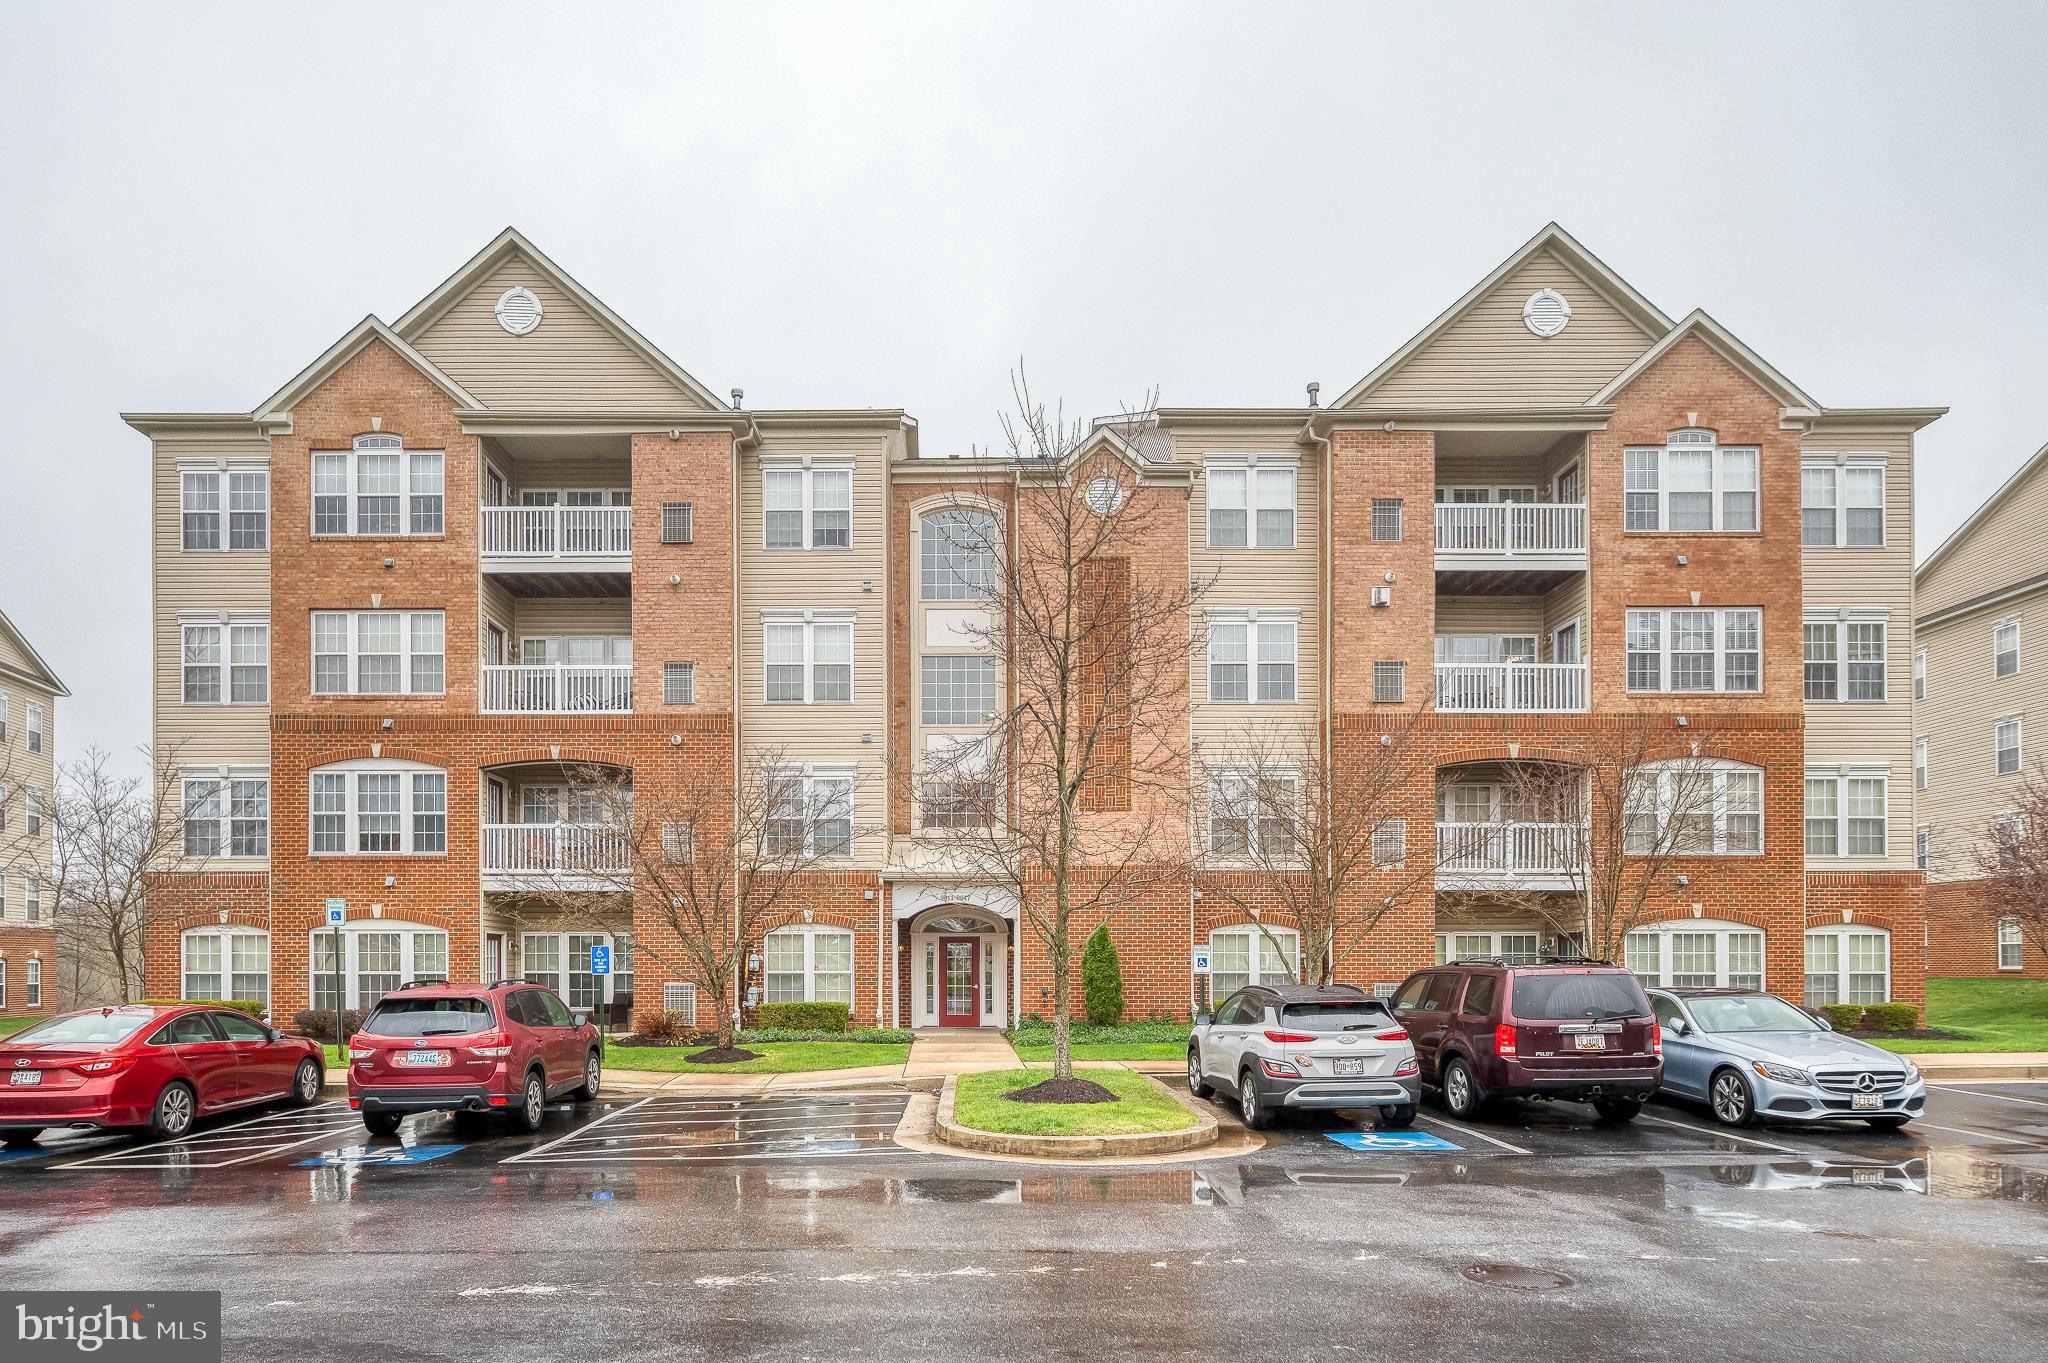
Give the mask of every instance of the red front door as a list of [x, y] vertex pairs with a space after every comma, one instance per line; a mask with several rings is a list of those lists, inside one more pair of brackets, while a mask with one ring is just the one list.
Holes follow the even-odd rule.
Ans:
[[940, 982], [939, 1023], [943, 1026], [977, 1026], [980, 1021], [980, 950], [978, 938], [940, 938], [941, 974]]

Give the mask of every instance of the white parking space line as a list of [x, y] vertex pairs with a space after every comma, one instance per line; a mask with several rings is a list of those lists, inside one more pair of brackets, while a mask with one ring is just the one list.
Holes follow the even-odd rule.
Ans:
[[648, 1163], [726, 1162], [742, 1160], [817, 1159], [842, 1159], [901, 1153], [892, 1143], [877, 1143], [874, 1148], [855, 1150], [799, 1150], [745, 1154], [637, 1155], [607, 1155], [600, 1160], [585, 1156], [568, 1156], [518, 1161], [533, 1164]]
[[794, 1095], [781, 1101], [709, 1100], [655, 1094], [542, 1146], [512, 1155], [500, 1163], [601, 1164], [633, 1162], [679, 1162], [790, 1157], [837, 1158], [895, 1148], [889, 1138], [900, 1121], [908, 1094], [872, 1093], [808, 1099]]
[[[748, 1130], [769, 1130], [792, 1127], [800, 1129], [817, 1125], [821, 1118], [778, 1118], [758, 1119], [743, 1115], [738, 1117], [668, 1121], [642, 1121], [607, 1128], [610, 1133], [622, 1132], [636, 1135], [679, 1130], [714, 1130], [731, 1127], [745, 1126]], [[900, 1113], [878, 1112], [855, 1114], [834, 1114], [839, 1117], [867, 1123], [884, 1121], [893, 1126], [900, 1120]]]
[[1715, 1130], [1660, 1117], [1645, 1115], [1639, 1116], [1637, 1120], [1650, 1122], [1716, 1138], [1723, 1138], [1788, 1154], [1801, 1154], [1806, 1153], [1794, 1148], [1757, 1138], [1741, 1135], [1725, 1130]]
[[1471, 1137], [1481, 1140], [1513, 1153], [1524, 1155], [1533, 1155], [1532, 1151], [1468, 1127], [1423, 1114], [1417, 1113], [1417, 1119]]
[[1984, 1092], [1975, 1090], [1956, 1088], [1944, 1085], [1942, 1091], [1967, 1094], [1973, 1096], [2048, 1108], [2048, 1101], [2005, 1094]]
[[2039, 1142], [2023, 1138], [2015, 1138], [1994, 1133], [1936, 1124], [1917, 1119], [1909, 1129], [1914, 1130], [1926, 1129], [1967, 1136], [1989, 1145], [2038, 1148]]
[[[269, 1114], [208, 1131], [195, 1136], [159, 1141], [53, 1167], [69, 1168], [130, 1158], [172, 1146], [191, 1147], [194, 1143], [214, 1140], [231, 1132], [242, 1132], [246, 1129], [277, 1121], [281, 1114]], [[337, 1099], [286, 1115], [294, 1120], [304, 1120], [312, 1114], [327, 1113], [321, 1120], [332, 1121], [347, 1111]], [[348, 1125], [355, 1122], [353, 1113], [347, 1113]], [[343, 1112], [329, 1111], [339, 1107]]]
[[627, 1106], [606, 1114], [573, 1132], [507, 1158], [503, 1163], [518, 1162], [531, 1158], [557, 1146], [573, 1140], [585, 1133], [602, 1126], [655, 1101], [655, 1096], [650, 1096]]

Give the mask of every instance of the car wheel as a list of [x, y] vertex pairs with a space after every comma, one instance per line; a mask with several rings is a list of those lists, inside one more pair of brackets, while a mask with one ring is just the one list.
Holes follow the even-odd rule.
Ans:
[[541, 1075], [537, 1072], [531, 1072], [527, 1075], [518, 1107], [512, 1112], [511, 1117], [515, 1129], [530, 1133], [539, 1131], [544, 1121], [546, 1095]]
[[1263, 1130], [1272, 1124], [1271, 1110], [1260, 1096], [1252, 1071], [1248, 1068], [1239, 1074], [1238, 1095], [1241, 1120], [1248, 1129]]
[[377, 1137], [389, 1137], [396, 1134], [402, 1122], [402, 1114], [381, 1112], [363, 1114], [362, 1119], [364, 1125], [370, 1134]]
[[173, 1082], [162, 1090], [152, 1110], [149, 1125], [150, 1134], [162, 1139], [178, 1139], [189, 1133], [194, 1122], [196, 1102], [193, 1090], [182, 1082]]
[[33, 1128], [22, 1128], [0, 1133], [0, 1142], [11, 1148], [27, 1148], [35, 1145], [41, 1133], [41, 1129]]
[[1462, 1058], [1455, 1057], [1444, 1064], [1442, 1075], [1442, 1097], [1447, 1110], [1454, 1116], [1464, 1119], [1477, 1118], [1483, 1105], [1484, 1098], [1469, 1064]]
[[1381, 1106], [1377, 1111], [1376, 1125], [1386, 1128], [1404, 1128], [1412, 1126], [1417, 1116], [1417, 1106], [1412, 1104]]
[[582, 1103], [592, 1101], [598, 1097], [600, 1089], [601, 1063], [599, 1054], [594, 1049], [587, 1057], [584, 1072], [584, 1083], [572, 1095], [575, 1102]]
[[292, 1100], [295, 1105], [307, 1107], [319, 1099], [323, 1076], [319, 1063], [309, 1058], [301, 1062], [296, 1071], [292, 1091]]
[[1880, 1132], [1895, 1132], [1904, 1128], [1911, 1119], [1905, 1116], [1879, 1116], [1865, 1119], [1871, 1128]]
[[1192, 1096], [1198, 1098], [1209, 1098], [1215, 1091], [1205, 1078], [1200, 1059], [1199, 1050], [1191, 1045], [1188, 1054], [1187, 1065], [1189, 1090]]
[[1710, 1108], [1716, 1120], [1727, 1126], [1740, 1127], [1752, 1124], [1754, 1120], [1754, 1098], [1747, 1083], [1739, 1072], [1733, 1069], [1722, 1069], [1713, 1076], [1709, 1088]]
[[1593, 1105], [1601, 1118], [1613, 1122], [1624, 1123], [1634, 1121], [1642, 1110], [1643, 1101], [1634, 1099], [1596, 1099]]

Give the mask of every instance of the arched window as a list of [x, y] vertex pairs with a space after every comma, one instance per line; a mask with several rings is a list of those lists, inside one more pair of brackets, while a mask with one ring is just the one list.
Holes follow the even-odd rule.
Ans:
[[[443, 930], [409, 922], [373, 919], [350, 922], [340, 929], [342, 952], [341, 972], [344, 1006], [365, 1009], [404, 983], [425, 979], [446, 979], [448, 964], [448, 934]], [[317, 1009], [332, 1009], [336, 1002], [335, 930], [322, 927], [311, 932], [309, 964], [312, 1005]]]
[[1700, 987], [1763, 988], [1765, 935], [1761, 930], [1733, 922], [1688, 919], [1655, 924], [1627, 934], [1623, 942], [1627, 967], [1647, 985], [1673, 987]]
[[187, 999], [260, 1000], [268, 1006], [270, 973], [270, 936], [267, 930], [234, 925], [217, 925], [189, 929], [181, 934], [181, 996]]
[[997, 526], [994, 517], [981, 511], [955, 507], [931, 511], [921, 517], [921, 598], [927, 600], [979, 599], [990, 595], [995, 587]]
[[1804, 1002], [1811, 1008], [1831, 1004], [1877, 1004], [1889, 1001], [1889, 933], [1882, 929], [1848, 924], [1808, 930], [1804, 945], [1805, 975]]
[[1763, 769], [1740, 763], [1716, 760], [1680, 759], [1643, 765], [1631, 774], [1626, 795], [1630, 805], [1625, 834], [1625, 851], [1635, 855], [1755, 855], [1763, 850]]
[[850, 1009], [853, 1002], [853, 934], [847, 930], [825, 926], [798, 925], [777, 929], [766, 934], [764, 946], [764, 1001], [770, 1003], [823, 1001], [845, 1003]]
[[1217, 1002], [1246, 985], [1289, 982], [1299, 970], [1299, 936], [1293, 929], [1277, 927], [1263, 930], [1254, 924], [1217, 929], [1210, 934], [1211, 956], [1210, 997]]

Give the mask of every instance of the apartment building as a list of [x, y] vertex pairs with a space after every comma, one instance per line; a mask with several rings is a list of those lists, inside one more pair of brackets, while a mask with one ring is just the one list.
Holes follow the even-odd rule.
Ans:
[[1918, 855], [1929, 877], [1929, 975], [1947, 977], [2048, 976], [2048, 961], [2010, 920], [2004, 922], [1987, 905], [1981, 884], [1999, 829], [2021, 819], [2020, 793], [2027, 780], [2040, 778], [2044, 764], [2027, 753], [2028, 718], [2038, 727], [2048, 715], [2048, 665], [2029, 655], [2027, 631], [2048, 628], [2048, 446], [2038, 451], [1930, 556], [1918, 571], [1913, 690], [1916, 696], [1915, 783], [1919, 793]]
[[0, 613], [0, 1016], [29, 1016], [55, 1012], [60, 991], [57, 915], [49, 874], [53, 864], [54, 833], [49, 804], [56, 778], [54, 726], [57, 700], [71, 693], [4, 613]]
[[[743, 780], [770, 754], [847, 813], [828, 868], [809, 873], [785, 923], [763, 934], [746, 985], [759, 1000], [841, 999], [860, 1023], [993, 1026], [1048, 1009], [1044, 959], [1009, 892], [939, 855], [915, 772], [922, 755], [973, 736], [1005, 682], [974, 643], [988, 606], [968, 592], [949, 524], [1008, 528], [1031, 482], [995, 461], [921, 457], [916, 423], [898, 409], [750, 411], [718, 398], [511, 230], [394, 322], [371, 317], [249, 413], [130, 413], [153, 448], [157, 742], [183, 765], [187, 859], [156, 877], [147, 965], [152, 990], [267, 997], [279, 1015], [334, 996], [323, 905], [346, 901], [341, 987], [354, 1005], [413, 975], [544, 980], [580, 1006], [696, 1011], [696, 982], [654, 965], [655, 918], [623, 892], [603, 927], [551, 919], [534, 876], [608, 852], [566, 796], [568, 767], [603, 763], [648, 799], [704, 774]], [[1393, 904], [1345, 975], [1378, 986], [1445, 955], [1522, 954], [1564, 945], [1526, 896], [1569, 891], [1539, 819], [1506, 798], [1519, 763], [1597, 763], [1629, 717], [1647, 717], [1716, 761], [1713, 850], [1680, 865], [1628, 952], [1640, 974], [1673, 983], [1748, 983], [1819, 1001], [1921, 998], [1924, 882], [1912, 846], [1912, 441], [1939, 410], [1825, 408], [1701, 311], [1674, 321], [1553, 225], [1327, 407], [1163, 407], [1134, 427], [1102, 428], [1083, 451], [1144, 500], [1147, 531], [1131, 572], [1206, 582], [1184, 721], [1203, 768], [1258, 726], [1291, 725], [1343, 757], [1400, 730], [1431, 754], [1388, 857], [1469, 848]], [[1268, 915], [1263, 933], [1203, 881], [1230, 872], [1238, 836], [1190, 819], [1205, 869], [1116, 917], [1130, 1011], [1182, 1014], [1202, 995], [1191, 953], [1209, 947], [1216, 994], [1283, 968], [1292, 933]], [[615, 974], [590, 972], [594, 945], [614, 947]]]

